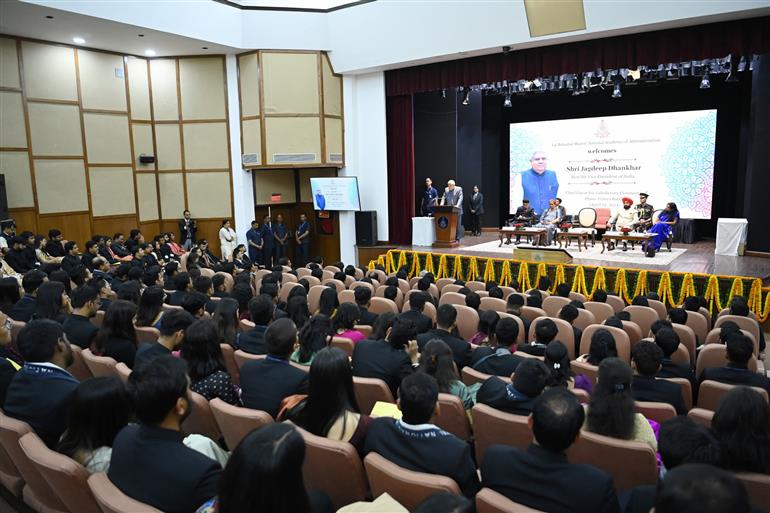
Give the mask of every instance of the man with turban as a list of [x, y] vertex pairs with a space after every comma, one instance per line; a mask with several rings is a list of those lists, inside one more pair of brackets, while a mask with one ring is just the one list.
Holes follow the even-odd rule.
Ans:
[[[608, 222], [607, 228], [611, 230], [614, 225], [614, 230], [620, 231], [624, 228], [633, 229], [636, 218], [636, 212], [630, 208], [633, 204], [633, 200], [627, 196], [622, 198], [623, 207], [616, 212], [616, 213]], [[627, 251], [627, 245], [624, 240], [622, 251]]]

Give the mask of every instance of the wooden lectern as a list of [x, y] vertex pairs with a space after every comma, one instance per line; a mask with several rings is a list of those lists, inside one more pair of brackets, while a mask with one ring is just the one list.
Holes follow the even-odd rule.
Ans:
[[446, 205], [434, 207], [434, 215], [436, 231], [436, 239], [432, 246], [439, 247], [454, 247], [460, 245], [456, 239], [458, 216], [460, 212], [460, 207]]

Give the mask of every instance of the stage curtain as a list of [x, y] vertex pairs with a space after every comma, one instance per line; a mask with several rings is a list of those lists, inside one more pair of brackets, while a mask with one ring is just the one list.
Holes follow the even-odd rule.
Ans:
[[387, 135], [389, 230], [389, 239], [390, 243], [411, 244], [411, 219], [414, 215], [415, 209], [414, 160], [413, 135], [413, 107], [411, 94], [388, 97], [386, 105]]
[[507, 55], [496, 54], [386, 71], [386, 95], [393, 96], [508, 80], [532, 79], [538, 77], [593, 71], [597, 69], [635, 68], [641, 65], [649, 66], [710, 58], [723, 58], [730, 54], [743, 55], [770, 53], [770, 17], [762, 17], [605, 38], [515, 51]]

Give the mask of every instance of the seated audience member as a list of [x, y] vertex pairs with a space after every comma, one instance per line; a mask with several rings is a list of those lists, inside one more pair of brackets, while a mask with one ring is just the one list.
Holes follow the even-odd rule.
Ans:
[[516, 342], [519, 332], [519, 325], [514, 319], [508, 318], [504, 318], [497, 322], [495, 329], [495, 335], [497, 342], [497, 348], [495, 349], [486, 346], [478, 348], [472, 352], [473, 368], [477, 371], [492, 375], [501, 376], [509, 376], [514, 373], [517, 367], [526, 358], [513, 354], [516, 350]]
[[555, 339], [558, 333], [558, 329], [553, 320], [547, 318], [538, 320], [535, 329], [535, 340], [518, 348], [519, 350], [526, 353], [537, 356], [543, 356], [547, 345], [549, 343]]
[[721, 402], [712, 420], [712, 431], [720, 443], [722, 454], [722, 467], [734, 472], [748, 472], [770, 474], [770, 407], [765, 399], [757, 392], [747, 387], [740, 386], [730, 391]]
[[635, 372], [632, 384], [632, 391], [634, 399], [640, 401], [668, 403], [674, 407], [678, 415], [686, 415], [687, 412], [679, 385], [665, 380], [655, 378], [661, 367], [664, 352], [653, 342], [647, 341], [639, 341], [632, 350], [632, 365]]
[[180, 272], [175, 275], [173, 279], [173, 284], [175, 291], [166, 298], [165, 303], [174, 306], [181, 306], [182, 300], [192, 289], [192, 284], [190, 274], [187, 272]]
[[360, 315], [360, 311], [357, 305], [350, 303], [344, 303], [339, 305], [337, 312], [333, 320], [335, 332], [335, 336], [345, 338], [352, 340], [354, 344], [366, 338], [364, 334], [354, 328], [358, 322]]
[[163, 356], [152, 361], [131, 373], [128, 382], [128, 387], [133, 399], [137, 424], [131, 424], [120, 431], [113, 442], [108, 477], [122, 492], [132, 498], [168, 513], [189, 513], [217, 494], [222, 469], [218, 462], [186, 446], [183, 442], [184, 437], [181, 431], [181, 424], [190, 413], [192, 405], [185, 361], [171, 356]]
[[291, 355], [291, 360], [302, 365], [311, 365], [317, 353], [328, 346], [334, 334], [334, 331], [331, 319], [323, 314], [317, 314], [311, 318], [303, 325], [298, 334], [299, 346]]
[[590, 379], [582, 374], [576, 376], [571, 370], [569, 354], [565, 345], [558, 341], [552, 341], [546, 347], [544, 358], [544, 362], [551, 373], [546, 385], [548, 387], [565, 387], [569, 389], [580, 389], [584, 390], [590, 394], [593, 389], [593, 385]]
[[655, 337], [660, 329], [665, 328], [672, 329], [672, 324], [669, 320], [665, 319], [656, 319], [651, 325], [650, 331], [653, 337]]
[[241, 401], [238, 393], [225, 366], [220, 345], [219, 335], [213, 323], [207, 320], [197, 320], [187, 327], [181, 345], [180, 355], [187, 363], [188, 372], [191, 390], [201, 395], [207, 400], [219, 398], [229, 404], [240, 405]]
[[167, 313], [163, 316], [160, 322], [160, 335], [157, 341], [148, 343], [144, 343], [139, 346], [136, 352], [134, 363], [134, 367], [138, 368], [160, 356], [171, 355], [173, 351], [179, 348], [183, 340], [185, 331], [195, 320], [193, 316], [185, 311], [174, 310]]
[[395, 316], [391, 328], [387, 330], [385, 339], [377, 339], [365, 340], [355, 345], [351, 361], [354, 376], [361, 377], [382, 379], [387, 384], [395, 398], [402, 379], [412, 373], [418, 362], [418, 346], [415, 341], [416, 331], [412, 322]]
[[[618, 314], [629, 314], [626, 312], [620, 312], [617, 314], [609, 317], [605, 320], [603, 324], [607, 326], [614, 327], [620, 329], [624, 329], [623, 325], [623, 321]], [[627, 319], [624, 320], [630, 320], [630, 315], [626, 315]]]
[[212, 278], [205, 276], [199, 276], [193, 280], [193, 289], [194, 291], [205, 295], [207, 299], [205, 307], [206, 312], [212, 314], [216, 308], [218, 301], [212, 300], [213, 290]]
[[591, 301], [603, 303], [607, 303], [607, 292], [602, 289], [596, 289], [594, 292], [592, 298], [591, 296]]
[[635, 403], [632, 391], [632, 371], [628, 364], [617, 358], [611, 357], [603, 360], [599, 366], [596, 387], [595, 385], [587, 415], [586, 430], [603, 435], [624, 440], [633, 440], [647, 442], [653, 449], [657, 450], [657, 441], [651, 425], [643, 415], [635, 412]]
[[279, 410], [281, 400], [290, 395], [308, 392], [308, 374], [303, 370], [296, 368], [289, 363], [289, 358], [297, 341], [297, 330], [293, 322], [288, 319], [277, 319], [270, 324], [264, 334], [267, 352], [267, 358], [259, 360], [249, 361], [240, 368], [240, 382], [243, 404], [248, 408], [262, 410], [275, 417]]
[[[446, 492], [436, 492], [431, 495], [415, 506], [411, 513], [434, 513], [438, 512], [451, 513], [472, 513], [474, 510], [472, 502], [465, 497]], [[393, 513], [402, 513], [393, 506]], [[384, 500], [386, 496], [382, 495], [380, 500]], [[403, 509], [403, 513], [406, 513], [406, 509]]]
[[686, 325], [687, 317], [687, 312], [682, 308], [671, 308], [668, 312], [668, 319], [672, 324]]
[[469, 342], [473, 346], [496, 346], [494, 336], [496, 326], [500, 318], [499, 314], [493, 310], [484, 310], [479, 312], [478, 330], [471, 338]]
[[538, 290], [532, 290], [528, 295], [526, 299], [526, 305], [533, 308], [542, 308], [542, 296]]
[[723, 367], [705, 368], [698, 378], [700, 384], [706, 380], [711, 380], [734, 385], [754, 386], [765, 389], [770, 395], [770, 381], [766, 376], [748, 369], [748, 364], [753, 354], [753, 343], [749, 338], [740, 333], [733, 333], [728, 338], [726, 347], [727, 365]]
[[92, 350], [95, 355], [110, 357], [125, 364], [130, 368], [133, 368], [137, 346], [136, 332], [133, 322], [137, 307], [128, 301], [118, 300], [112, 304], [105, 314], [101, 327], [92, 344]]
[[12, 337], [9, 320], [10, 320], [5, 313], [0, 312], [0, 405], [4, 404], [7, 391], [12, 379], [24, 363], [24, 359], [12, 346]]
[[165, 297], [165, 293], [161, 287], [147, 287], [140, 296], [136, 317], [136, 326], [143, 327], [153, 327], [157, 328], [160, 326], [164, 313], [162, 309]]
[[[452, 349], [454, 356], [454, 360], [460, 370], [465, 366], [471, 364], [472, 349], [469, 343], [452, 334], [455, 333], [457, 314], [455, 307], [449, 304], [443, 304], [437, 309], [436, 328], [430, 329], [424, 333], [418, 334], [416, 339], [419, 349], [422, 350], [429, 340], [436, 339], [442, 340]], [[404, 314], [401, 314], [402, 319]]]
[[[745, 317], [749, 317], [750, 311], [747, 300], [742, 296], [736, 296], [730, 301], [729, 308], [729, 314]], [[764, 335], [764, 330], [760, 325], [758, 343], [760, 352], [765, 352], [766, 343]]]
[[427, 342], [420, 354], [418, 371], [431, 375], [436, 379], [440, 392], [457, 396], [462, 402], [465, 409], [470, 410], [476, 402], [476, 394], [480, 386], [479, 382], [468, 387], [459, 379], [453, 359], [453, 353], [447, 344], [438, 338]]
[[351, 365], [346, 353], [339, 348], [327, 347], [318, 352], [310, 368], [309, 377], [308, 395], [285, 412], [285, 417], [313, 434], [335, 440], [348, 441], [360, 452], [362, 452], [368, 426], [371, 420], [370, 416], [361, 414], [354, 393]]
[[37, 295], [37, 307], [32, 319], [49, 319], [57, 322], [63, 324], [71, 310], [69, 302], [69, 297], [66, 292], [63, 284], [53, 281], [47, 281], [38, 288]]
[[741, 333], [740, 327], [736, 323], [732, 321], [724, 321], [720, 326], [719, 336], [719, 340], [721, 344], [726, 345], [728, 339], [731, 334], [736, 333]]
[[383, 295], [385, 298], [395, 302], [398, 296], [399, 289], [397, 286], [389, 285], [390, 286], [386, 286]]
[[[212, 316], [211, 321], [217, 330], [219, 342], [235, 346], [238, 333], [239, 321], [239, 314], [237, 301], [231, 298], [224, 298], [218, 301]], [[193, 293], [193, 297], [201, 293]]]
[[560, 283], [557, 287], [556, 286], [555, 295], [561, 297], [568, 298], [570, 297], [569, 295], [571, 291], [571, 286], [566, 283]]
[[414, 471], [447, 476], [455, 481], [464, 495], [470, 498], [474, 497], [479, 488], [479, 483], [475, 465], [472, 458], [470, 445], [464, 441], [430, 423], [434, 415], [438, 413], [438, 402], [439, 386], [434, 378], [424, 373], [415, 373], [403, 379], [399, 388], [398, 406], [403, 414], [402, 419], [382, 418], [375, 419], [369, 426], [365, 444], [365, 453], [374, 452], [400, 466]]
[[[21, 297], [20, 284], [15, 277], [5, 276], [7, 277], [0, 278], [0, 311], [7, 314], [9, 313], [11, 309]], [[2, 257], [2, 252], [0, 252], [0, 260]]]
[[90, 347], [99, 329], [89, 319], [95, 317], [100, 305], [98, 290], [88, 285], [83, 285], [72, 290], [71, 295], [71, 305], [73, 309], [72, 314], [64, 321], [63, 326], [64, 332], [70, 342], [84, 349]]
[[482, 482], [484, 486], [504, 495], [511, 500], [537, 510], [555, 513], [620, 513], [620, 507], [611, 476], [593, 466], [569, 463], [566, 454], [567, 449], [578, 439], [585, 415], [583, 408], [576, 397], [564, 389], [555, 388], [546, 391], [535, 400], [528, 422], [536, 441], [525, 450], [502, 445], [493, 445], [487, 450], [481, 465]]
[[478, 312], [480, 306], [481, 298], [476, 292], [469, 292], [465, 297], [465, 305], [477, 311]]
[[433, 325], [432, 319], [422, 313], [428, 297], [427, 293], [421, 292], [414, 292], [409, 297], [409, 303], [410, 307], [408, 311], [400, 314], [401, 318], [408, 320], [414, 323], [416, 329], [418, 334], [424, 333], [430, 330]]
[[315, 314], [322, 314], [332, 318], [336, 315], [336, 311], [339, 306], [336, 289], [333, 287], [328, 287], [322, 291], [320, 296], [318, 308]]
[[85, 467], [91, 473], [108, 472], [114, 439], [120, 430], [127, 426], [133, 415], [133, 407], [130, 395], [123, 382], [116, 377], [109, 377], [94, 377], [81, 382], [72, 394], [67, 415], [67, 427], [58, 445], [57, 450], [73, 459]]
[[28, 423], [48, 447], [55, 447], [66, 427], [66, 413], [71, 395], [80, 383], [66, 370], [73, 362], [72, 350], [60, 324], [50, 320], [32, 320], [20, 332], [17, 341], [18, 349], [25, 361], [22, 368], [15, 374], [8, 387], [3, 409], [6, 415]]
[[585, 362], [597, 366], [606, 358], [613, 357], [617, 357], [617, 351], [614, 338], [608, 330], [602, 329], [597, 329], [592, 336], [589, 348], [589, 353], [585, 355], [581, 355], [577, 361]]
[[578, 308], [570, 303], [561, 308], [559, 314], [559, 318], [568, 322], [572, 328], [574, 336], [574, 350], [575, 354], [579, 354], [580, 348], [580, 343], [582, 335], [582, 330], [573, 324], [578, 317]]
[[644, 306], [649, 307], [649, 303], [647, 298], [644, 296], [639, 295], [633, 298], [631, 305], [636, 306]]
[[30, 321], [37, 308], [37, 291], [47, 278], [43, 271], [33, 270], [26, 273], [22, 279], [22, 287], [24, 291], [24, 295], [9, 309], [8, 314], [13, 320], [24, 322]]
[[397, 314], [389, 311], [378, 315], [378, 318], [374, 325], [371, 333], [368, 339], [373, 340], [385, 340], [388, 330], [392, 327], [394, 322], [397, 317]]
[[265, 332], [269, 324], [273, 321], [275, 306], [269, 295], [261, 294], [248, 301], [248, 309], [252, 322], [256, 325], [253, 329], [239, 333], [236, 340], [236, 347], [248, 353], [255, 354], [267, 354], [267, 348], [265, 342]]
[[535, 400], [543, 391], [551, 375], [547, 366], [541, 361], [537, 359], [526, 358], [517, 368], [510, 385], [494, 375], [485, 381], [479, 389], [476, 395], [476, 401], [505, 412], [520, 415], [530, 415]]
[[36, 268], [38, 264], [34, 251], [31, 255], [26, 249], [26, 242], [24, 238], [16, 236], [11, 239], [10, 247], [5, 254], [5, 261], [17, 274], [24, 274]]
[[537, 289], [535, 290], [539, 296], [540, 291], [549, 291], [552, 287], [553, 284], [551, 279], [547, 276], [542, 276], [538, 282]]
[[319, 492], [307, 493], [302, 476], [302, 471], [305, 454], [305, 443], [298, 431], [290, 424], [278, 423], [250, 431], [235, 449], [222, 474], [218, 496], [202, 505], [196, 513], [236, 513], [258, 511], [262, 513], [331, 513], [333, 509], [327, 497]]
[[525, 299], [522, 295], [514, 293], [508, 296], [506, 307], [506, 312], [520, 318], [524, 325], [524, 332], [528, 334], [531, 321], [528, 319], [523, 317], [521, 313], [521, 309], [525, 304]]
[[677, 363], [670, 359], [681, 343], [678, 335], [672, 328], [662, 327], [655, 332], [654, 340], [656, 344], [663, 351], [663, 359], [661, 364], [661, 368], [657, 375], [658, 377], [669, 378], [675, 378], [679, 377], [687, 379], [691, 382], [692, 389], [695, 390], [696, 384], [694, 372], [689, 363]]
[[226, 289], [225, 280], [226, 279], [224, 274], [215, 274], [211, 279], [213, 290], [212, 296], [222, 298], [229, 296]]
[[202, 319], [205, 314], [205, 307], [207, 299], [205, 295], [198, 292], [191, 292], [183, 298], [180, 306], [186, 311], [192, 315], [197, 319]]
[[46, 252], [50, 255], [54, 257], [64, 257], [63, 236], [60, 230], [56, 229], [50, 229], [48, 233], [48, 240], [46, 246]]
[[660, 301], [660, 297], [658, 293], [654, 291], [650, 291], [644, 296], [649, 300], [653, 300]]
[[700, 464], [686, 464], [678, 467], [665, 475], [659, 484], [654, 507], [654, 513], [685, 513], [689, 512], [706, 513], [748, 513], [752, 510], [749, 499], [744, 486], [733, 474], [713, 466]]
[[503, 291], [500, 287], [496, 286], [489, 289], [489, 297], [490, 297], [503, 300], [504, 296], [504, 292]]
[[360, 318], [358, 322], [361, 325], [373, 326], [377, 319], [378, 315], [367, 311], [371, 303], [372, 292], [368, 287], [362, 286], [357, 286], [354, 292], [355, 300], [360, 312]]

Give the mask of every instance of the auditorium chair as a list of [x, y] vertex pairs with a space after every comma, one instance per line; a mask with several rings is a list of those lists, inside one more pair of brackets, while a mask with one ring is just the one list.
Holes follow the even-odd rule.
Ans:
[[382, 284], [387, 280], [388, 275], [383, 271], [379, 269], [374, 269], [370, 272], [373, 272], [377, 274], [379, 283]]
[[594, 433], [584, 429], [576, 441], [567, 451], [568, 460], [572, 463], [592, 465], [610, 474], [613, 478], [615, 486], [618, 491], [628, 490], [636, 486], [645, 485], [656, 485], [658, 474], [655, 450], [646, 442], [618, 439]]
[[354, 329], [362, 333], [365, 337], [369, 338], [370, 337], [373, 330], [373, 327], [368, 325], [356, 325], [355, 324]]
[[710, 429], [715, 412], [714, 411], [701, 408], [693, 408], [688, 411], [687, 416], [696, 422]]
[[302, 435], [306, 446], [303, 468], [303, 475], [306, 488], [312, 491], [320, 491], [326, 494], [334, 506], [335, 511], [344, 506], [356, 502], [365, 500], [370, 496], [367, 478], [362, 461], [355, 447], [348, 442], [335, 440], [315, 435], [295, 425], [295, 429]]
[[296, 269], [297, 275], [300, 279], [307, 276], [311, 275], [312, 271], [308, 268], [304, 267], [301, 267]]
[[692, 383], [688, 379], [679, 377], [673, 377], [669, 378], [658, 378], [678, 384], [680, 387], [685, 407], [686, 410], [690, 410], [693, 406], [693, 402]]
[[398, 313], [398, 303], [384, 297], [372, 297], [371, 300], [369, 309], [368, 309], [371, 313], [380, 314], [388, 312]]
[[531, 323], [535, 319], [539, 317], [546, 317], [547, 315], [545, 311], [540, 308], [527, 306], [523, 306], [521, 309], [521, 314], [522, 318], [529, 320]]
[[14, 347], [17, 347], [16, 343], [18, 336], [22, 329], [26, 326], [26, 322], [18, 321], [9, 318], [11, 325], [10, 332], [11, 330], [11, 341]]
[[632, 347], [641, 340], [647, 337], [643, 333], [639, 325], [632, 321], [621, 321], [623, 328], [624, 332], [626, 332], [629, 337]]
[[216, 442], [223, 436], [210, 407], [209, 402], [204, 396], [193, 391], [190, 391], [190, 413], [181, 426], [182, 431], [185, 435], [198, 434], [205, 436]]
[[16, 465], [4, 448], [0, 438], [0, 484], [13, 494], [16, 498], [22, 498], [22, 491], [25, 485], [25, 483]]
[[214, 276], [220, 275], [224, 276], [224, 280], [223, 284], [225, 288], [225, 291], [229, 294], [232, 290], [234, 286], [234, 280], [233, 276], [229, 273], [223, 272], [215, 272]]
[[749, 317], [728, 314], [724, 315], [720, 315], [714, 323], [714, 329], [720, 328], [722, 324], [728, 321], [731, 321], [736, 323], [740, 329], [748, 331], [757, 341], [760, 340], [760, 326], [756, 320]]
[[[438, 289], [435, 284], [431, 283], [428, 288], [427, 293], [436, 300], [440, 299], [440, 294]], [[411, 289], [407, 293], [405, 296], [405, 303], [406, 301], [406, 297], [408, 297], [409, 293], [415, 290], [418, 290], [416, 286]]]
[[631, 321], [637, 324], [641, 331], [641, 338], [647, 337], [650, 333], [651, 325], [657, 320], [659, 320], [658, 314], [653, 308], [649, 307], [634, 305], [630, 305], [622, 309], [631, 315]]
[[498, 312], [500, 319], [506, 318], [510, 318], [514, 320], [518, 325], [518, 333], [516, 341], [517, 344], [521, 344], [525, 342], [527, 334], [525, 330], [524, 324], [522, 319], [516, 315], [504, 312]]
[[434, 416], [433, 423], [445, 431], [453, 434], [459, 438], [466, 441], [470, 441], [473, 435], [471, 426], [462, 401], [459, 397], [451, 394], [443, 393], [439, 393], [438, 398], [438, 403], [440, 406], [438, 415]]
[[459, 305], [465, 305], [465, 295], [458, 292], [453, 292], [445, 291], [441, 296], [439, 302], [439, 306], [446, 304]]
[[273, 423], [273, 419], [269, 413], [259, 410], [236, 406], [230, 404], [219, 398], [214, 398], [209, 403], [209, 407], [216, 424], [222, 435], [229, 450], [232, 451], [245, 436], [253, 430]]
[[48, 483], [39, 472], [33, 463], [23, 451], [19, 443], [20, 439], [27, 434], [34, 433], [32, 429], [27, 423], [11, 418], [0, 412], [0, 444], [17, 469], [24, 483], [22, 494], [24, 502], [34, 510], [38, 512], [54, 513], [67, 512], [66, 508]]
[[359, 409], [362, 414], [369, 414], [374, 406], [376, 402], [380, 401], [395, 404], [396, 402], [389, 387], [384, 380], [377, 378], [368, 378], [353, 376], [353, 382], [354, 392]]
[[440, 293], [442, 292], [444, 287], [447, 285], [453, 285], [455, 280], [452, 278], [440, 278], [435, 281], [435, 284]]
[[329, 265], [328, 265], [323, 268], [323, 271], [328, 271], [334, 273], [340, 272], [343, 270], [335, 266]]
[[368, 288], [372, 293], [373, 294], [375, 289], [374, 285], [370, 283], [361, 281], [354, 281], [348, 286], [348, 290], [355, 291], [356, 288], [360, 286], [363, 287]]
[[[720, 404], [725, 395], [738, 385], [727, 384], [711, 380], [706, 380], [700, 383], [698, 394], [698, 400], [697, 407], [713, 411], [717, 411]], [[749, 387], [753, 390], [761, 394], [766, 401], [768, 401], [768, 396], [767, 391], [762, 388], [756, 387]]]
[[130, 375], [132, 371], [127, 365], [122, 362], [118, 362], [115, 367], [118, 376], [123, 383], [127, 383]]
[[[404, 293], [398, 288], [395, 301], [396, 306], [400, 309], [405, 303], [404, 298]], [[384, 299], [384, 294], [387, 287], [378, 287], [372, 299], [373, 301], [377, 297]]]
[[137, 344], [148, 343], [152, 343], [158, 340], [160, 336], [160, 332], [157, 328], [151, 327], [135, 326], [135, 330], [136, 334]]
[[[717, 319], [725, 315], [730, 315], [730, 309], [728, 308], [723, 308], [717, 315]], [[749, 313], [748, 317], [752, 319], [757, 320], [756, 314], [752, 311], [749, 311]]]
[[220, 347], [225, 367], [234, 385], [238, 386], [240, 383], [240, 378], [239, 367], [234, 356], [234, 348], [230, 344], [224, 343], [220, 343]]
[[330, 285], [334, 287], [338, 293], [343, 290], [347, 288], [345, 284], [341, 281], [336, 279], [330, 278], [332, 279], [326, 279], [322, 280], [321, 284], [324, 286], [330, 286]]
[[[721, 344], [709, 344], [701, 347], [696, 362], [696, 367], [695, 374], [698, 379], [705, 368], [722, 367], [726, 366], [728, 362], [726, 352], [726, 346]], [[748, 369], [753, 372], [757, 372], [757, 359], [752, 355], [748, 363]]]
[[462, 290], [463, 286], [455, 284], [453, 278], [451, 281], [452, 283], [447, 284], [440, 290], [441, 296], [442, 296], [447, 293], [452, 292], [458, 292], [461, 288]]
[[475, 495], [476, 513], [545, 513], [543, 512], [512, 501], [503, 495], [489, 488], [483, 488]]
[[741, 472], [735, 475], [743, 484], [749, 497], [752, 507], [764, 511], [770, 511], [770, 475], [765, 474]]
[[182, 272], [187, 272], [187, 266], [186, 266], [189, 255], [189, 252], [186, 252], [180, 256], [179, 263], [179, 271]]
[[[704, 344], [715, 344], [713, 343], [721, 344], [721, 341], [719, 337], [721, 328], [713, 328], [707, 335]], [[741, 333], [752, 341], [754, 349], [754, 355], [757, 356], [759, 355], [759, 345], [758, 341], [751, 332], [744, 329], [740, 329]]]
[[88, 368], [95, 377], [108, 376], [119, 376], [115, 368], [117, 361], [110, 357], [97, 356], [92, 353], [90, 349], [83, 349], [81, 353], [85, 363]]
[[[671, 360], [675, 363], [689, 365], [687, 366], [693, 367], [692, 360], [690, 354], [688, 350], [681, 342], [675, 351], [671, 356]], [[650, 338], [649, 341], [654, 342], [654, 338]]]
[[485, 291], [486, 289], [486, 285], [484, 282], [478, 281], [467, 281], [465, 287], [474, 292]]
[[557, 325], [558, 332], [554, 340], [562, 342], [567, 350], [570, 360], [576, 359], [575, 350], [575, 340], [574, 331], [570, 323], [562, 319], [548, 316], [550, 317], [538, 317], [531, 322], [527, 340], [532, 341], [536, 339], [535, 334], [538, 323], [545, 319], [549, 319]]
[[[712, 328], [712, 317], [710, 312], [707, 308], [703, 307], [699, 307], [699, 310], [698, 310], [701, 314], [706, 319], [708, 328], [706, 329], [711, 330]], [[748, 313], [753, 314], [753, 311]]]
[[342, 337], [334, 336], [331, 341], [329, 345], [340, 349], [345, 352], [348, 357], [351, 357], [353, 352], [354, 347], [354, 343], [351, 339]]
[[176, 311], [183, 311], [183, 309], [181, 306], [171, 305], [164, 303], [161, 308], [162, 312]]
[[576, 327], [582, 331], [586, 329], [589, 326], [597, 323], [596, 319], [593, 313], [587, 310], [583, 309], [577, 309], [578, 313], [578, 317], [572, 322], [573, 326]]
[[294, 287], [303, 287], [297, 283], [284, 280], [284, 281], [280, 288], [278, 296], [280, 302], [287, 302], [289, 294]]
[[310, 275], [306, 275], [301, 278], [307, 281], [310, 287], [317, 286], [321, 284], [321, 280], [315, 277]]
[[297, 283], [298, 279], [295, 275], [288, 272], [283, 272], [282, 275], [281, 282], [282, 284], [293, 283]]
[[528, 424], [528, 416], [513, 414], [501, 411], [484, 404], [477, 403], [471, 411], [475, 440], [475, 451], [476, 461], [480, 465], [487, 449], [493, 444], [503, 444], [525, 450], [532, 442], [533, 436]]
[[686, 311], [687, 315], [686, 325], [692, 328], [700, 344], [702, 344], [708, 333], [708, 325], [706, 319], [698, 312]]
[[91, 475], [87, 480], [88, 485], [100, 508], [103, 513], [162, 513], [160, 510], [131, 498], [125, 494], [110, 481], [106, 473], [97, 473]]
[[666, 308], [663, 302], [656, 300], [648, 299], [649, 308], [653, 308], [656, 312], [659, 320], [663, 320], [667, 319], [668, 313]]
[[594, 333], [600, 329], [604, 329], [612, 335], [615, 342], [618, 357], [630, 365], [630, 359], [631, 343], [628, 334], [623, 330], [614, 327], [602, 325], [592, 325], [585, 329], [581, 337], [580, 350], [581, 355], [588, 354], [592, 337]]
[[401, 290], [402, 294], [406, 294], [411, 288], [408, 282], [408, 281], [399, 278], [398, 283], [398, 288]]
[[569, 304], [571, 300], [567, 298], [559, 296], [549, 296], [543, 300], [542, 305], [542, 309], [546, 312], [547, 316], [552, 317], [558, 317], [561, 310], [565, 305]]
[[200, 275], [203, 276], [211, 278], [214, 276], [215, 272], [213, 269], [206, 268], [201, 266], [200, 271]]
[[635, 401], [635, 411], [644, 415], [648, 419], [654, 420], [660, 424], [677, 416], [677, 413], [674, 407], [669, 403], [645, 401]]
[[104, 318], [105, 314], [105, 310], [98, 310], [94, 316], [89, 319], [92, 324], [97, 327], [101, 328]]
[[515, 293], [516, 291], [513, 287], [507, 286], [498, 285], [498, 289], [499, 287], [503, 292], [503, 299], [506, 300], [510, 294]]
[[[437, 313], [436, 307], [430, 302], [425, 302], [423, 309], [423, 314], [431, 318], [434, 325], [436, 321]], [[401, 311], [404, 312], [408, 311], [410, 309], [410, 305], [406, 301], [403, 306]]]
[[457, 313], [456, 323], [459, 337], [466, 341], [471, 339], [474, 334], [478, 332], [478, 328], [479, 316], [477, 311], [470, 307], [463, 305], [454, 305]]
[[73, 363], [67, 369], [79, 382], [94, 376], [86, 364], [82, 354], [82, 349], [78, 346], [74, 344], [70, 345], [72, 351]]
[[626, 305], [623, 299], [617, 295], [613, 295], [608, 293], [606, 303], [610, 305], [613, 309], [616, 314], [620, 312], [624, 309]]
[[68, 456], [49, 449], [35, 433], [30, 432], [20, 438], [19, 443], [21, 449], [50, 487], [64, 506], [66, 511], [73, 513], [101, 513], [101, 510], [88, 486], [87, 481], [90, 474], [85, 467]]
[[[483, 383], [493, 375], [483, 373], [479, 371], [474, 369], [470, 366], [464, 366], [461, 372], [461, 379], [465, 385], [470, 386], [476, 383]], [[504, 380], [509, 383], [511, 382], [510, 377], [506, 376], [498, 376], [499, 378]]]
[[327, 288], [323, 285], [315, 285], [310, 287], [308, 291], [307, 297], [308, 307], [311, 314], [313, 314], [318, 310], [321, 293]]
[[605, 303], [590, 301], [586, 301], [584, 305], [585, 310], [591, 312], [594, 316], [597, 323], [601, 324], [608, 318], [614, 315], [615, 312], [611, 305]]
[[571, 369], [576, 375], [583, 374], [593, 383], [591, 384], [596, 385], [597, 378], [598, 372], [598, 367], [590, 364], [586, 362], [581, 362], [574, 360], [570, 362]]
[[449, 477], [412, 471], [396, 465], [375, 452], [370, 452], [363, 461], [367, 477], [373, 497], [377, 497], [384, 493], [388, 493], [399, 503], [409, 510], [413, 510], [418, 504], [431, 495], [438, 492], [447, 492], [460, 495], [460, 489], [456, 482]]
[[[686, 348], [690, 357], [690, 365], [694, 366], [695, 362], [697, 341], [695, 332], [693, 330], [690, 326], [672, 323], [672, 328], [677, 334], [679, 336], [680, 344]], [[702, 344], [704, 339], [701, 339]]]

